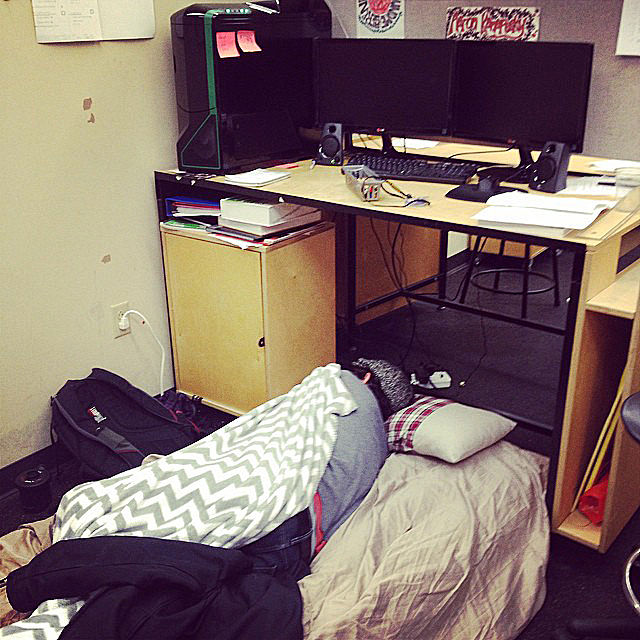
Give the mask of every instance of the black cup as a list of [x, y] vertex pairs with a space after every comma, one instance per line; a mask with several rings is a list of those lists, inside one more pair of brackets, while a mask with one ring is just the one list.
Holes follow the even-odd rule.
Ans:
[[51, 500], [50, 474], [44, 466], [41, 465], [36, 468], [25, 470], [16, 477], [15, 483], [19, 491], [21, 504], [24, 511], [31, 512], [40, 512], [45, 510], [49, 507]]

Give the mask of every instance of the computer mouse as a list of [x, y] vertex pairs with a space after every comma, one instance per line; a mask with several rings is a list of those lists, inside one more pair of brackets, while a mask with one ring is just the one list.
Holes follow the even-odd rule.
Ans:
[[405, 206], [423, 206], [428, 205], [431, 203], [429, 201], [423, 198], [413, 198], [407, 202]]

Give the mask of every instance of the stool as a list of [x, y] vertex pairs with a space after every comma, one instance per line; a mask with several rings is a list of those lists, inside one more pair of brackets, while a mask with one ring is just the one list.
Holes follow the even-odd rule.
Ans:
[[[470, 282], [480, 289], [496, 293], [522, 296], [521, 307], [521, 318], [527, 318], [527, 295], [542, 293], [553, 290], [554, 294], [554, 306], [559, 306], [560, 302], [558, 280], [558, 269], [556, 249], [550, 248], [552, 260], [552, 277], [538, 271], [531, 271], [530, 266], [531, 243], [524, 242], [524, 264], [522, 268], [512, 268], [484, 269], [473, 274], [473, 268], [476, 262], [482, 236], [476, 236], [469, 260], [469, 265], [463, 279], [460, 302], [464, 303]], [[517, 273], [522, 274], [522, 288], [517, 290], [500, 289], [500, 276], [504, 273]], [[531, 276], [540, 278], [550, 283], [546, 286], [535, 289], [529, 289], [529, 281]], [[493, 273], [493, 286], [489, 286], [479, 283], [478, 279]], [[506, 240], [500, 240], [498, 256], [504, 256]]]

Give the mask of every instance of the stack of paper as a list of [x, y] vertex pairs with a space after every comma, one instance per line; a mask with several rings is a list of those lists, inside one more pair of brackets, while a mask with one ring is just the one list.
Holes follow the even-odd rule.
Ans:
[[619, 168], [634, 167], [640, 167], [640, 162], [629, 160], [607, 159], [604, 159], [592, 162], [590, 166], [599, 171], [614, 172]]
[[321, 212], [315, 208], [287, 203], [271, 204], [247, 201], [231, 198], [223, 198], [220, 203], [221, 208], [218, 223], [221, 227], [232, 229], [256, 236], [264, 236], [320, 221], [322, 216]]
[[568, 176], [566, 188], [558, 192], [560, 195], [582, 195], [608, 197], [615, 198], [616, 194], [615, 179], [611, 176], [600, 175], [602, 176]]
[[512, 191], [494, 196], [486, 200], [489, 205], [473, 217], [491, 226], [526, 233], [534, 233], [544, 231], [545, 235], [561, 236], [573, 230], [582, 230], [589, 226], [600, 214], [611, 206], [611, 201], [582, 198], [554, 197]]
[[264, 169], [255, 169], [255, 170], [243, 173], [225, 175], [224, 180], [228, 183], [243, 186], [263, 186], [286, 178], [290, 176], [290, 172]]

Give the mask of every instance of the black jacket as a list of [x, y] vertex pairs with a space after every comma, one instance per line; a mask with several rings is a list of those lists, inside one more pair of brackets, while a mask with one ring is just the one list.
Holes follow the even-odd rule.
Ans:
[[60, 640], [299, 640], [302, 636], [302, 599], [295, 579], [286, 575], [272, 576], [252, 571], [253, 561], [239, 550], [216, 548], [201, 544], [140, 537], [110, 536], [57, 542], [40, 554], [28, 564], [10, 573], [7, 579], [7, 597], [16, 611], [31, 611], [47, 599], [82, 597], [87, 601], [60, 634]]

